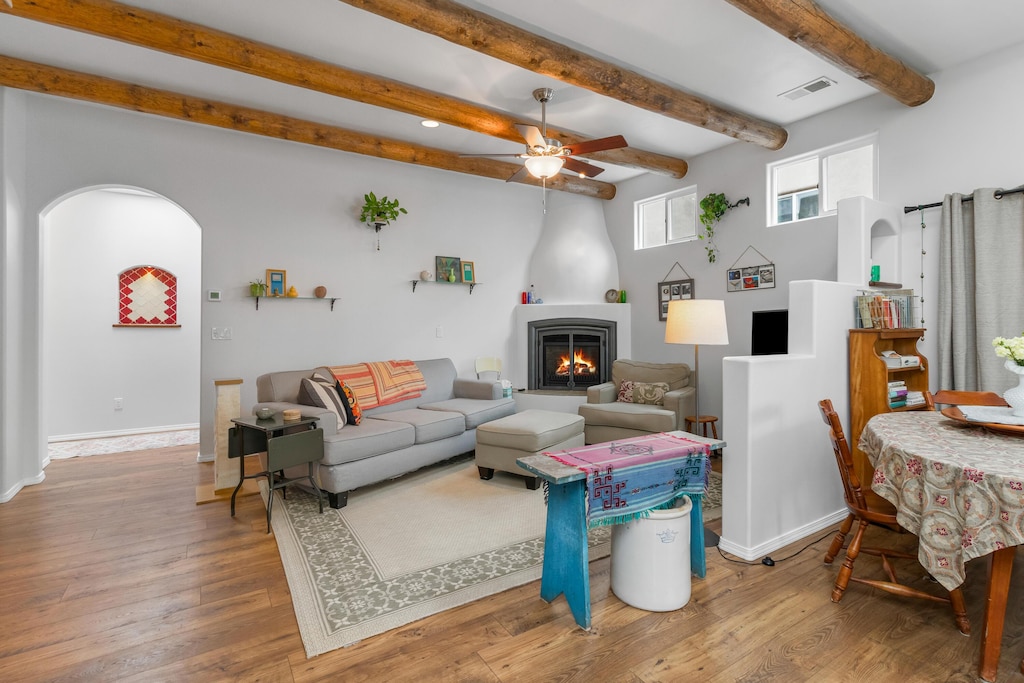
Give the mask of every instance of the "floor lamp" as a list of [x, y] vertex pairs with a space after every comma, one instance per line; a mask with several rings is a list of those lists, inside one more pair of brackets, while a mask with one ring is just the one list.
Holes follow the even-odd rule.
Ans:
[[729, 343], [724, 305], [723, 300], [709, 300], [692, 299], [688, 300], [674, 300], [669, 302], [665, 335], [665, 343], [694, 345], [694, 373], [697, 378], [695, 397], [695, 431], [700, 429], [699, 397], [701, 376], [699, 370], [699, 345], [725, 345]]
[[[701, 376], [699, 370], [699, 344], [728, 345], [728, 338], [724, 300], [674, 300], [669, 302], [665, 339], [666, 343], [694, 345], [694, 373], [697, 378], [695, 397], [695, 420], [693, 429], [699, 431], [700, 427], [699, 395]], [[714, 547], [718, 545], [719, 539], [718, 535], [705, 527], [705, 547]]]

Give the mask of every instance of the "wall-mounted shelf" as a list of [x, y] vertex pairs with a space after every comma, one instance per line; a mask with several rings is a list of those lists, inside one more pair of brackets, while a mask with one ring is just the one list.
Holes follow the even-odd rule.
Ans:
[[338, 298], [336, 297], [302, 297], [278, 297], [256, 296], [255, 299], [256, 310], [259, 310], [260, 299], [275, 300], [287, 300], [291, 301], [298, 300], [306, 300], [325, 301], [330, 303], [330, 310], [333, 311], [335, 302]]
[[473, 282], [469, 283], [461, 282], [456, 282], [452, 283], [446, 282], [442, 283], [431, 280], [411, 280], [412, 290], [414, 293], [418, 284], [439, 284], [447, 286], [453, 286], [460, 285], [469, 287], [469, 293], [472, 294], [474, 287], [481, 283]]

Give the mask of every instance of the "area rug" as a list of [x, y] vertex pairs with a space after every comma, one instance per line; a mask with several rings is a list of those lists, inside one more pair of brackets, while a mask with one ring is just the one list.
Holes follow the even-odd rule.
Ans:
[[711, 471], [709, 474], [709, 480], [708, 491], [703, 500], [703, 517], [705, 522], [719, 519], [722, 515], [722, 478], [719, 472]]
[[[282, 559], [307, 657], [316, 656], [454, 607], [539, 579], [541, 574], [546, 513], [542, 490], [527, 490], [522, 478], [498, 473], [491, 481], [480, 480], [472, 459], [458, 459], [350, 493], [346, 508], [319, 513], [314, 496], [298, 487], [290, 487], [286, 501], [276, 491], [271, 524]], [[600, 527], [589, 532], [590, 560], [608, 555], [611, 527]], [[266, 499], [265, 481], [260, 486]]]

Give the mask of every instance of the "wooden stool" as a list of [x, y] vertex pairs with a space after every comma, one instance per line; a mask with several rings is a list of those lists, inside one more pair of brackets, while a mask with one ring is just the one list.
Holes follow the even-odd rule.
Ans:
[[[686, 431], [706, 437], [708, 437], [707, 428], [710, 423], [712, 434], [712, 438], [718, 439], [717, 426], [717, 417], [709, 415], [702, 415], [700, 416], [689, 416], [685, 418], [685, 425]], [[697, 424], [698, 431], [692, 431], [692, 425]]]

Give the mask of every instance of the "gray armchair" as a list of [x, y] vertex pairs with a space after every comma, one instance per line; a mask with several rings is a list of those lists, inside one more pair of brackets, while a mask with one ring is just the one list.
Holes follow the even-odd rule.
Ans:
[[[680, 363], [653, 363], [623, 359], [612, 362], [612, 381], [587, 388], [587, 404], [580, 405], [578, 411], [585, 421], [585, 444], [599, 443], [654, 433], [685, 429], [685, 417], [694, 415], [696, 389], [693, 385], [694, 378], [688, 365]], [[664, 405], [655, 405], [621, 402], [617, 401], [620, 385], [627, 380], [646, 383], [663, 382], [670, 386], [664, 398]]]

